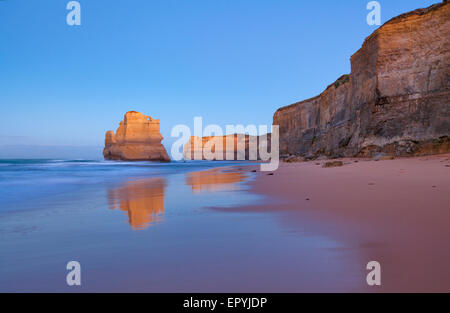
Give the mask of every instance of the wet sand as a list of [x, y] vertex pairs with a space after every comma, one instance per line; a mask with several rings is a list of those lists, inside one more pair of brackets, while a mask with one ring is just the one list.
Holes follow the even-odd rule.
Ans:
[[[334, 273], [329, 277], [328, 286], [335, 290], [339, 290], [339, 282], [354, 274], [362, 282], [351, 291], [377, 292], [450, 292], [450, 154], [434, 156], [375, 161], [360, 159], [344, 159], [344, 166], [328, 168], [321, 167], [327, 161], [316, 161], [296, 163], [281, 163], [279, 169], [272, 174], [257, 171], [256, 179], [250, 182], [252, 192], [272, 197], [276, 201], [260, 205], [241, 207], [236, 212], [263, 212], [278, 213], [277, 217], [282, 226], [293, 231], [300, 231], [309, 234], [334, 238], [340, 245], [336, 250], [335, 259], [317, 260], [317, 264], [337, 262], [339, 253], [352, 264], [346, 270]], [[365, 275], [369, 272], [365, 267], [369, 261], [378, 261], [381, 265], [381, 286], [368, 286], [365, 281]], [[303, 266], [300, 261], [297, 268], [299, 277], [310, 277], [311, 267]], [[307, 291], [317, 280], [300, 280], [297, 289]], [[240, 169], [249, 171], [259, 167]], [[319, 285], [327, 285], [326, 281], [320, 281]]]
[[[70, 182], [67, 188], [58, 189], [58, 193], [30, 199], [21, 204], [17, 198], [0, 217], [0, 250], [5, 252], [0, 257], [0, 291], [57, 292], [309, 292], [450, 291], [450, 183], [450, 155], [381, 161], [345, 160], [344, 167], [322, 168], [323, 161], [300, 163], [284, 163], [272, 174], [256, 171], [260, 165], [203, 163], [193, 171], [188, 168], [169, 171], [173, 165], [158, 166], [150, 174], [147, 167], [137, 168], [129, 178], [102, 181], [80, 186]], [[82, 265], [82, 287], [69, 287], [65, 282], [66, 262], [77, 259]], [[369, 287], [366, 282], [366, 266], [369, 261], [381, 262], [381, 287]], [[81, 170], [77, 164], [76, 169], [89, 178], [94, 176], [93, 169]]]

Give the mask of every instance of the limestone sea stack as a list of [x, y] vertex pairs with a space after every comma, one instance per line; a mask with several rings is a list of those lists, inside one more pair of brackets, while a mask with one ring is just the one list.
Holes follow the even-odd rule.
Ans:
[[116, 132], [110, 131], [106, 131], [105, 142], [105, 147], [103, 153], [105, 159], [112, 160], [145, 161], [171, 161], [164, 147], [161, 143], [163, 138], [160, 132], [160, 119], [156, 120], [139, 112], [133, 111], [129, 111], [124, 116], [124, 120], [120, 122], [120, 125]]
[[450, 151], [449, 137], [450, 133], [450, 3], [445, 1], [423, 9], [419, 9], [396, 17], [387, 22], [367, 38], [360, 49], [351, 58], [351, 73], [341, 77], [318, 96], [281, 108], [274, 114], [273, 125], [279, 125], [280, 137], [280, 154], [287, 154], [316, 157], [322, 155], [330, 157], [361, 156], [369, 157], [379, 153], [400, 156], [446, 153]]

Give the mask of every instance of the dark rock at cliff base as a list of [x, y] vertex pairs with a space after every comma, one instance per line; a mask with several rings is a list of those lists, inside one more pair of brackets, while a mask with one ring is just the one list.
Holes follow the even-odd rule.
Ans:
[[288, 157], [283, 159], [284, 162], [289, 163], [305, 162], [305, 158], [304, 158], [300, 156], [290, 156]]
[[388, 160], [392, 160], [396, 158], [392, 155], [388, 155], [384, 153], [380, 153], [382, 154], [378, 154], [373, 157], [373, 160], [375, 161]]
[[325, 168], [336, 167], [340, 167], [344, 165], [342, 161], [329, 161], [331, 162], [327, 162], [322, 166]]

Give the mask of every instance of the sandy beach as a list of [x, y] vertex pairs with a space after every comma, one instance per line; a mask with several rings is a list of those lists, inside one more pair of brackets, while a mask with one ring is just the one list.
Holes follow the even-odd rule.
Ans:
[[[152, 292], [367, 292], [450, 291], [450, 240], [449, 236], [450, 154], [436, 156], [376, 161], [360, 159], [345, 159], [342, 167], [323, 168], [326, 160], [295, 163], [282, 163], [274, 173], [260, 172], [257, 164], [227, 162], [211, 162], [168, 164], [116, 164], [93, 162], [31, 162], [3, 167], [15, 173], [14, 185], [4, 186], [3, 211], [0, 215], [1, 250], [7, 252], [0, 260], [0, 291], [113, 292], [121, 291]], [[83, 266], [83, 285], [75, 289], [65, 283], [65, 265], [70, 260], [78, 260]], [[368, 286], [366, 282], [368, 261], [378, 261], [381, 265], [381, 286]], [[32, 179], [39, 180], [42, 187], [36, 190], [25, 183]], [[24, 189], [28, 198], [17, 198]], [[74, 173], [68, 181], [66, 173]]]
[[[345, 258], [359, 260], [348, 267], [348, 271], [336, 273], [330, 278], [329, 286], [334, 285], [339, 291], [339, 282], [345, 280], [346, 275], [360, 275], [361, 284], [356, 291], [377, 292], [450, 292], [450, 238], [447, 233], [450, 222], [450, 154], [440, 155], [377, 161], [365, 159], [343, 159], [344, 166], [328, 168], [322, 167], [326, 160], [295, 163], [281, 163], [279, 169], [272, 175], [258, 170], [256, 178], [250, 182], [252, 192], [272, 197], [275, 201], [260, 205], [242, 207], [234, 210], [241, 212], [276, 212], [280, 223], [286, 228], [304, 233], [335, 238], [341, 245], [334, 250]], [[364, 268], [369, 261], [378, 261], [381, 265], [382, 285], [369, 287], [365, 281], [365, 276], [369, 271]], [[299, 264], [298, 270], [307, 278], [309, 269]], [[302, 289], [307, 290], [311, 285], [311, 281], [305, 280]], [[317, 260], [332, 264], [335, 260]], [[252, 167], [238, 170], [253, 170], [258, 167]]]

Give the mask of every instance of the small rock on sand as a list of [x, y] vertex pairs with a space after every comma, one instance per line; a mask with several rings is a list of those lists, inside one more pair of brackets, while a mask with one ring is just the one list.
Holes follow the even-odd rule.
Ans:
[[339, 167], [344, 165], [342, 161], [328, 161], [330, 162], [327, 162], [322, 166], [326, 168], [333, 167]]
[[391, 160], [395, 159], [395, 157], [391, 155], [383, 154], [378, 154], [373, 157], [374, 162], [375, 161], [386, 160]]
[[304, 162], [305, 160], [304, 158], [300, 156], [297, 156], [293, 155], [295, 156], [290, 156], [284, 159], [284, 162], [289, 163], [300, 162]]

